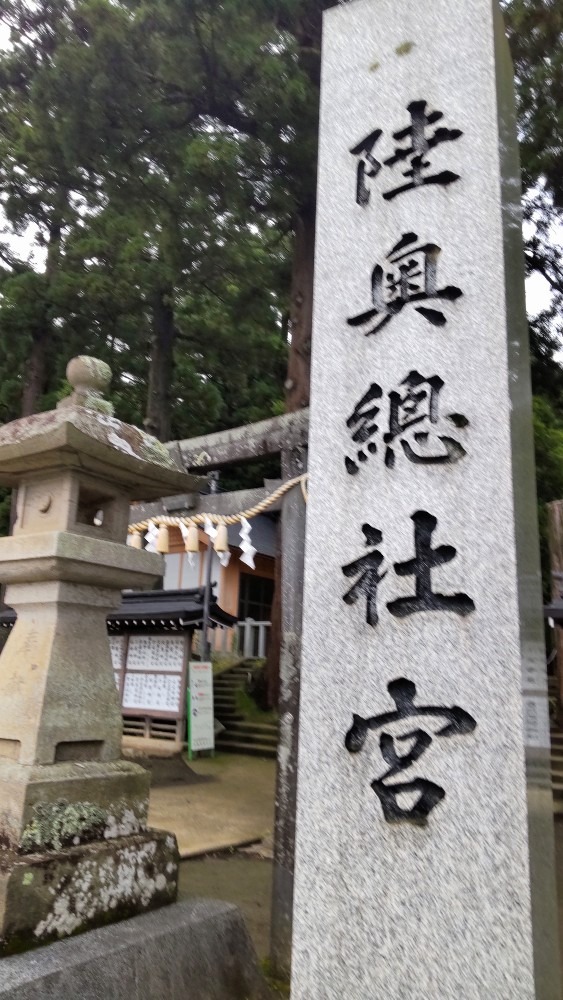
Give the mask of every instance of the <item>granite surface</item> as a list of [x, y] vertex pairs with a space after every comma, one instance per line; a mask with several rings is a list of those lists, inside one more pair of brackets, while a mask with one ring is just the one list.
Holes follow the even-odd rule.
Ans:
[[29, 954], [0, 960], [0, 1000], [158, 1000], [270, 1000], [270, 993], [258, 969], [256, 956], [240, 912], [232, 904], [203, 900], [190, 900], [43, 948]]
[[[418, 1000], [558, 1000], [545, 672], [540, 622], [540, 584], [535, 517], [517, 164], [506, 45], [491, 0], [422, 4], [409, 0], [357, 0], [326, 12], [324, 32], [310, 447], [310, 486], [306, 554], [292, 1000], [362, 1000], [366, 997]], [[371, 783], [386, 773], [377, 732], [368, 732], [360, 752], [348, 753], [344, 742], [355, 714], [366, 719], [395, 709], [387, 686], [402, 677], [417, 685], [417, 704], [461, 708], [477, 725], [441, 739], [442, 719], [426, 726], [433, 743], [397, 780], [429, 779], [445, 793], [424, 823], [387, 822]], [[383, 194], [409, 182], [410, 159], [385, 164], [409, 138], [393, 136], [410, 125], [409, 104], [425, 100], [427, 113], [442, 112], [425, 131], [428, 139], [440, 128], [462, 132], [427, 149], [425, 177], [448, 172], [454, 180], [422, 185], [385, 200]], [[414, 515], [424, 511], [431, 547], [449, 546], [429, 576], [434, 593], [461, 597], [446, 610], [424, 610], [399, 616], [409, 606], [392, 603], [414, 595], [415, 579], [407, 564], [415, 555]], [[418, 427], [430, 437], [416, 440], [416, 430], [384, 442], [392, 427], [392, 398], [412, 372], [444, 382], [435, 394], [436, 420]], [[396, 314], [385, 313], [390, 252], [402, 238], [421, 266], [411, 282], [425, 288], [454, 288], [461, 294], [406, 303]], [[380, 552], [378, 589], [368, 624], [366, 594], [347, 594], [362, 570], [345, 577], [343, 567], [374, 551]], [[371, 146], [372, 174], [363, 176], [369, 199], [356, 202], [358, 145], [377, 128], [383, 132]], [[379, 386], [368, 421], [352, 415], [373, 384]], [[351, 432], [371, 424], [361, 461]], [[451, 463], [412, 462], [412, 454], [455, 456]], [[380, 310], [368, 323], [347, 323], [372, 307]], [[412, 719], [395, 726], [395, 737], [414, 732]], [[412, 736], [392, 749], [403, 755], [417, 744]], [[528, 805], [525, 756], [534, 788]], [[419, 306], [442, 313], [441, 321], [420, 311]], [[345, 456], [358, 466], [353, 474], [345, 470]], [[396, 462], [384, 462], [390, 444]], [[366, 336], [385, 316], [385, 325]]]

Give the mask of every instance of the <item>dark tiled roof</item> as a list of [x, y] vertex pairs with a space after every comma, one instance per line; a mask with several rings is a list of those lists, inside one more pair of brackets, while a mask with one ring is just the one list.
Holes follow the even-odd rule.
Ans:
[[544, 606], [544, 618], [551, 618], [561, 624], [563, 624], [563, 601], [555, 601], [549, 605]]
[[[108, 628], [110, 632], [144, 629], [149, 631], [176, 630], [186, 630], [200, 627], [203, 619], [204, 587], [195, 589], [159, 591], [128, 591], [123, 593], [121, 606], [107, 617]], [[212, 591], [210, 607], [210, 625], [232, 627], [238, 619], [222, 610], [218, 605]], [[0, 614], [0, 627], [12, 627], [17, 617], [12, 609], [6, 608]]]

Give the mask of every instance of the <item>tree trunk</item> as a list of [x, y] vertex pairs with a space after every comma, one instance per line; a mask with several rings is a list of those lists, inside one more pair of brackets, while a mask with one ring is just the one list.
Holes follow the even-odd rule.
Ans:
[[39, 324], [32, 332], [32, 346], [24, 374], [21, 407], [21, 416], [25, 417], [37, 412], [41, 396], [47, 391], [50, 373], [49, 368], [49, 359], [54, 356], [54, 329], [49, 316], [51, 301], [51, 286], [57, 271], [60, 256], [63, 221], [68, 204], [68, 191], [61, 189], [58, 195], [58, 206], [53, 213], [53, 220], [49, 228], [49, 240], [45, 270], [45, 291], [43, 315]]
[[[290, 303], [290, 327], [291, 339], [286, 384], [286, 412], [293, 412], [309, 405], [313, 298], [315, 219], [315, 206], [309, 203], [301, 209], [296, 218]], [[280, 681], [281, 623], [282, 618], [281, 599], [281, 563], [284, 556], [282, 551], [276, 562], [276, 574], [271, 616], [272, 625], [268, 656], [265, 669], [266, 686], [271, 707], [278, 707]]]
[[39, 401], [47, 389], [48, 381], [48, 369], [47, 362], [51, 354], [51, 328], [46, 318], [43, 326], [38, 330], [32, 333], [32, 346], [25, 372], [21, 406], [21, 416], [26, 417], [38, 411]]
[[173, 290], [169, 287], [159, 289], [154, 296], [148, 393], [146, 416], [144, 423], [145, 429], [163, 442], [171, 438], [171, 390], [174, 368], [174, 354], [175, 332], [173, 301]]
[[308, 406], [310, 391], [310, 371], [313, 299], [315, 220], [315, 205], [311, 204], [302, 208], [296, 219], [291, 291], [290, 318], [290, 328], [291, 340], [286, 383], [286, 411], [291, 412]]

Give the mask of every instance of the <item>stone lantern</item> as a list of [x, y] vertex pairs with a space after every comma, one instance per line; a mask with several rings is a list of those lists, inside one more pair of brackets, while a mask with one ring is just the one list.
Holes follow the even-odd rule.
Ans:
[[121, 717], [106, 628], [106, 615], [120, 604], [122, 589], [149, 587], [162, 575], [162, 556], [125, 545], [130, 500], [149, 500], [194, 489], [202, 482], [178, 470], [165, 447], [140, 430], [116, 420], [102, 394], [112, 375], [107, 365], [88, 356], [71, 360], [66, 373], [74, 392], [52, 411], [17, 420], [0, 429], [0, 485], [17, 487], [17, 515], [12, 536], [0, 539], [0, 581], [7, 585], [5, 602], [17, 611], [17, 621], [0, 657], [0, 954], [6, 954], [173, 901], [177, 890], [177, 848], [173, 835], [146, 829], [150, 775], [138, 765], [121, 759]]

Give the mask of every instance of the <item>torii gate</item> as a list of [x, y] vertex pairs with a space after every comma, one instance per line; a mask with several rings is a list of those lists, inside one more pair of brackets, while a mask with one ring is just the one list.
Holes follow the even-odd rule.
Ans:
[[[292, 489], [280, 500], [282, 533], [280, 688], [279, 693], [279, 736], [277, 766], [271, 935], [270, 957], [274, 973], [289, 978], [291, 954], [298, 736], [305, 525], [305, 503], [301, 490]], [[306, 472], [309, 410], [303, 409], [246, 426], [185, 440], [169, 442], [167, 446], [178, 463], [190, 472], [206, 472], [276, 454], [281, 456], [282, 483]], [[205, 511], [225, 515], [232, 514], [258, 502], [270, 491], [260, 489], [194, 497], [189, 512]]]

